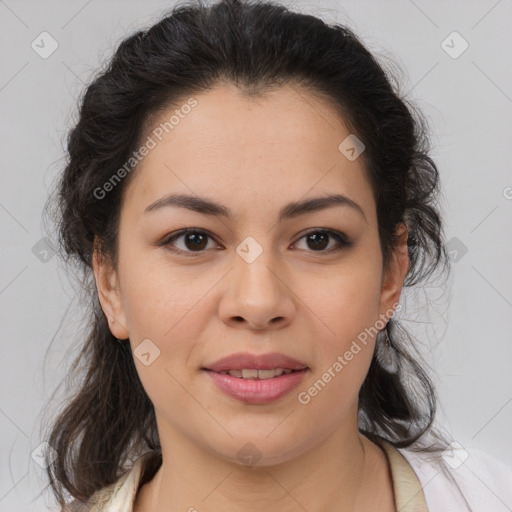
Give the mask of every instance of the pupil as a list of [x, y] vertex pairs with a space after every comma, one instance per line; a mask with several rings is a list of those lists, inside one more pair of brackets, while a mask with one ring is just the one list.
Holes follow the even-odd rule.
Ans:
[[[314, 241], [317, 245], [318, 239], [318, 238], [322, 239], [320, 243], [323, 246], [319, 247], [316, 245], [316, 249], [324, 249], [328, 244], [325, 243], [328, 240], [329, 237], [327, 233], [323, 233], [317, 234], [319, 233], [314, 233], [310, 235], [309, 234], [308, 241]], [[324, 242], [324, 243], [324, 244], [321, 243]]]
[[[190, 249], [197, 248], [195, 249], [200, 249], [204, 248], [204, 242], [206, 239], [205, 235], [200, 234], [196, 234], [192, 233], [187, 235], [186, 238], [187, 247]], [[192, 246], [189, 246], [188, 241], [189, 243], [192, 239]], [[202, 242], [203, 244], [200, 243]]]

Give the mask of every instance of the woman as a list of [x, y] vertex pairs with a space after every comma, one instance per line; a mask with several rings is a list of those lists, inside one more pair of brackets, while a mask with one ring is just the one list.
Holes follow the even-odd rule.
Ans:
[[[429, 156], [427, 131], [421, 114], [396, 93], [381, 67], [351, 31], [273, 4], [224, 0], [213, 6], [181, 6], [150, 28], [124, 39], [107, 68], [88, 87], [68, 143], [69, 160], [58, 188], [60, 241], [63, 254], [79, 263], [92, 293], [90, 331], [80, 357], [86, 370], [83, 385], [52, 427], [48, 440], [58, 456], [47, 472], [61, 509], [144, 512], [187, 511], [330, 510], [370, 511], [511, 510], [511, 470], [457, 448], [434, 430], [435, 396], [432, 384], [413, 350], [412, 341], [395, 316], [403, 286], [417, 285], [436, 272], [448, 271], [441, 217], [435, 202], [439, 186], [437, 167]], [[491, 492], [472, 492], [482, 481]]]

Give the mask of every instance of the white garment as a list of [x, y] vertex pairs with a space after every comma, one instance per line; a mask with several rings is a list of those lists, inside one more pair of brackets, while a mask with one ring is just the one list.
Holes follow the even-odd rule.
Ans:
[[[408, 461], [420, 481], [427, 504], [429, 512], [512, 512], [512, 467], [508, 466], [484, 452], [466, 447], [468, 457], [463, 461], [465, 454], [458, 463], [456, 458], [450, 460], [448, 469], [460, 488], [460, 492], [442, 470], [440, 463], [432, 460], [432, 455], [424, 452], [415, 452], [405, 449], [398, 450]], [[461, 492], [470, 506], [469, 508], [461, 497]]]
[[[483, 452], [471, 449], [466, 452], [470, 455], [460, 464], [455, 460], [451, 460], [450, 473], [460, 487], [461, 493], [457, 488], [443, 472], [442, 467], [435, 455], [424, 452], [417, 452], [407, 449], [396, 450], [392, 445], [386, 444], [386, 450], [393, 478], [393, 484], [399, 512], [512, 512], [512, 468], [495, 459]], [[87, 506], [74, 502], [66, 512], [132, 512], [144, 462], [152, 455], [148, 452], [137, 459], [132, 468], [109, 487], [97, 491]], [[471, 507], [465, 504], [460, 492]]]

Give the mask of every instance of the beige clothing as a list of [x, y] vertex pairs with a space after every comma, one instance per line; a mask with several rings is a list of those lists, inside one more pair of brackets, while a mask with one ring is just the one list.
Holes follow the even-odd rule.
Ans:
[[[145, 462], [151, 457], [152, 453], [148, 452], [137, 459], [133, 465], [132, 469], [119, 478], [115, 483], [95, 493], [90, 499], [87, 507], [75, 505], [71, 507], [70, 512], [119, 512], [133, 512], [133, 504], [139, 488], [140, 479]], [[380, 443], [387, 456], [391, 470], [395, 498], [396, 510], [400, 512], [428, 512], [427, 506], [421, 485], [411, 466], [398, 450], [388, 443]]]

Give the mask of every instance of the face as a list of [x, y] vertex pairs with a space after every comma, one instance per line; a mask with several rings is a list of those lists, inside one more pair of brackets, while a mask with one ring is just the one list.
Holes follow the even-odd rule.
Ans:
[[[357, 397], [372, 358], [376, 329], [382, 329], [397, 304], [407, 268], [406, 230], [388, 272], [383, 272], [374, 197], [361, 158], [349, 160], [337, 148], [350, 133], [333, 109], [304, 91], [288, 85], [257, 100], [242, 97], [233, 86], [222, 86], [194, 97], [198, 103], [167, 132], [144, 157], [124, 192], [119, 229], [119, 258], [117, 272], [95, 256], [94, 269], [101, 303], [113, 334], [120, 339], [129, 338], [136, 366], [144, 387], [155, 408], [161, 441], [182, 438], [208, 453], [237, 463], [239, 451], [248, 441], [257, 448], [262, 464], [278, 464], [312, 449], [336, 431], [349, 435], [357, 431]], [[239, 352], [258, 354], [280, 352], [308, 366], [294, 389], [267, 403], [250, 403], [222, 392], [205, 369], [220, 358]], [[185, 195], [208, 200], [222, 206], [223, 214], [186, 207], [158, 201], [170, 195]], [[293, 209], [286, 206], [332, 195], [349, 198], [320, 208]], [[175, 106], [156, 119], [155, 126], [169, 119], [175, 112]]]

